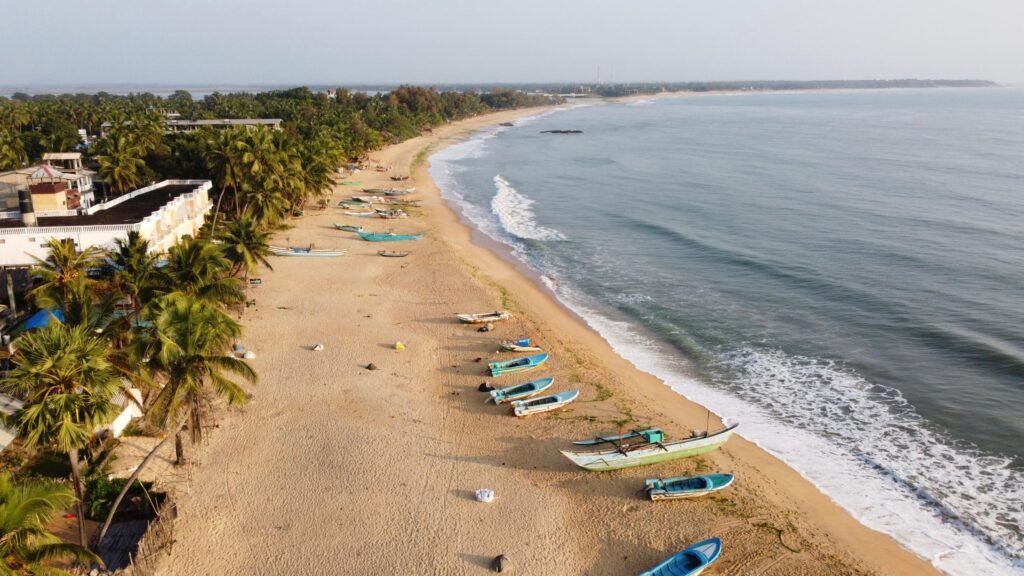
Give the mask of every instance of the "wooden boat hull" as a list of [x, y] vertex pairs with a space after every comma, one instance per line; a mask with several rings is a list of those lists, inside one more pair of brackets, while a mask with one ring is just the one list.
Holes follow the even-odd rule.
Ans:
[[386, 257], [404, 257], [408, 256], [409, 252], [402, 252], [386, 251], [382, 250], [377, 252], [379, 256]]
[[488, 323], [492, 322], [508, 320], [511, 316], [506, 310], [494, 313], [486, 313], [468, 314], [462, 313], [456, 314], [457, 318], [463, 323], [476, 324]]
[[522, 372], [534, 369], [544, 364], [548, 359], [549, 355], [547, 353], [503, 362], [497, 362], [489, 363], [488, 367], [491, 375], [496, 377], [502, 375]]
[[693, 438], [688, 438], [672, 442], [653, 444], [624, 452], [616, 448], [589, 452], [580, 452], [560, 451], [563, 455], [579, 467], [592, 471], [608, 471], [647, 465], [700, 455], [717, 449], [730, 438], [737, 425], [733, 424], [715, 433]]
[[524, 417], [552, 411], [563, 408], [577, 398], [579, 394], [579, 390], [572, 390], [547, 396], [525, 400], [520, 400], [512, 402], [513, 413], [518, 417]]
[[270, 253], [277, 256], [292, 257], [336, 257], [344, 255], [347, 252], [343, 250], [323, 250], [315, 249], [311, 250], [305, 249], [299, 249], [275, 247], [269, 247]]
[[653, 501], [683, 499], [704, 496], [725, 489], [733, 483], [735, 477], [730, 474], [713, 474], [691, 477], [681, 477], [661, 479], [649, 479], [645, 481], [645, 489], [649, 497]]
[[343, 213], [346, 215], [356, 217], [370, 217], [378, 215], [375, 211], [365, 212], [347, 212], [349, 211]]
[[334, 223], [333, 226], [338, 230], [354, 232], [359, 232], [363, 231], [362, 227], [358, 226], [349, 225], [345, 225], [337, 223]]
[[658, 565], [640, 574], [640, 576], [697, 576], [720, 557], [722, 549], [722, 541], [718, 538], [712, 538], [695, 544], [671, 556]]
[[489, 391], [490, 396], [489, 400], [493, 401], [498, 404], [520, 400], [534, 396], [546, 390], [551, 387], [554, 381], [554, 377], [550, 377], [512, 386]]

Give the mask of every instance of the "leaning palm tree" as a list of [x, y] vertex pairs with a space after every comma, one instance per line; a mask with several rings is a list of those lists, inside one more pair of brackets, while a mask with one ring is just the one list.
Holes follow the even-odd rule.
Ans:
[[142, 180], [142, 174], [146, 166], [143, 152], [128, 134], [120, 130], [113, 134], [109, 135], [103, 140], [102, 151], [97, 158], [100, 168], [99, 172], [102, 179], [117, 193], [123, 193], [138, 186]]
[[248, 144], [244, 136], [244, 128], [238, 127], [232, 127], [227, 129], [219, 131], [206, 140], [204, 155], [207, 167], [211, 172], [214, 182], [220, 189], [211, 225], [211, 235], [215, 235], [217, 221], [223, 199], [226, 191], [230, 189], [236, 197], [243, 180], [243, 157], [248, 150]]
[[167, 252], [167, 264], [162, 271], [164, 285], [162, 289], [163, 294], [178, 292], [205, 301], [225, 305], [239, 303], [244, 300], [241, 280], [227, 276], [232, 265], [221, 246], [208, 241], [186, 237]]
[[82, 504], [84, 491], [79, 470], [79, 451], [87, 445], [97, 427], [110, 421], [118, 410], [111, 400], [122, 387], [108, 358], [110, 344], [85, 325], [73, 326], [52, 322], [46, 327], [26, 334], [18, 339], [18, 349], [12, 360], [14, 367], [7, 378], [0, 383], [0, 388], [25, 400], [25, 406], [4, 418], [7, 424], [14, 427], [30, 449], [45, 447], [68, 455], [77, 502], [81, 545], [86, 545]]
[[15, 486], [8, 473], [0, 473], [0, 574], [7, 575], [25, 574], [36, 575], [72, 575], [68, 572], [54, 567], [49, 562], [75, 558], [84, 563], [103, 563], [100, 559], [85, 547], [62, 542], [58, 537], [47, 530], [46, 526], [57, 514], [74, 504], [76, 499], [72, 490], [60, 484], [43, 481], [27, 481]]
[[181, 431], [188, 424], [193, 444], [201, 441], [208, 399], [211, 391], [231, 404], [240, 405], [247, 401], [244, 389], [227, 376], [233, 374], [255, 384], [257, 375], [245, 361], [225, 354], [231, 343], [241, 332], [241, 327], [215, 305], [178, 293], [161, 298], [153, 305], [161, 310], [152, 331], [140, 337], [137, 342], [151, 369], [162, 376], [165, 383], [149, 411], [149, 416], [157, 420], [162, 429], [167, 430], [174, 423], [167, 437], [151, 451], [129, 478], [113, 504], [106, 520], [98, 535], [97, 544], [102, 542], [122, 499], [141, 471], [167, 439], [174, 436], [178, 464], [184, 461]]

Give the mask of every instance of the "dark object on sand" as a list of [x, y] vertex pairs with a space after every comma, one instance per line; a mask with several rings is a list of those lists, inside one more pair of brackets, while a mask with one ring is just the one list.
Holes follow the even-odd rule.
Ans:
[[372, 362], [365, 366], [365, 368], [368, 370], [372, 370], [370, 371], [376, 370], [379, 368]]
[[553, 134], [581, 134], [584, 132], [581, 130], [546, 130], [539, 133], [546, 134], [544, 133]]
[[494, 390], [494, 388], [493, 387], [489, 385], [489, 383], [485, 381], [480, 384], [478, 388], [478, 391], [483, 392], [488, 392]]
[[493, 328], [493, 324], [486, 324], [478, 329], [477, 331], [480, 332], [488, 332], [492, 330]]
[[474, 359], [474, 362], [479, 363], [484, 359], [482, 357], [478, 357]]
[[501, 125], [499, 126], [512, 127], [515, 125], [511, 122], [503, 122], [499, 124]]
[[512, 565], [511, 563], [505, 555], [499, 555], [492, 560], [491, 564], [491, 568], [494, 572], [498, 572], [511, 571]]

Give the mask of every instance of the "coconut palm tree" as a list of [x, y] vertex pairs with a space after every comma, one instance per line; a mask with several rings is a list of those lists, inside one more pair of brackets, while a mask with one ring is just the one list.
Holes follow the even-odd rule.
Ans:
[[28, 162], [28, 157], [25, 150], [24, 145], [16, 130], [0, 127], [0, 170], [10, 170], [19, 168]]
[[116, 414], [118, 407], [111, 401], [115, 393], [121, 389], [121, 384], [108, 358], [109, 342], [95, 335], [86, 325], [73, 326], [52, 322], [46, 327], [30, 332], [19, 338], [17, 351], [12, 360], [14, 367], [8, 378], [0, 382], [0, 389], [24, 399], [26, 405], [5, 418], [7, 424], [13, 426], [29, 448], [45, 447], [68, 455], [77, 502], [81, 545], [86, 545], [82, 504], [84, 491], [79, 470], [79, 451], [87, 445], [97, 427], [110, 421]]
[[233, 195], [237, 197], [238, 191], [244, 180], [242, 160], [248, 149], [248, 144], [245, 138], [244, 128], [238, 127], [233, 127], [213, 133], [206, 141], [205, 156], [207, 167], [211, 172], [214, 182], [220, 189], [211, 225], [211, 236], [216, 234], [216, 225], [222, 202], [226, 191], [230, 189]]
[[232, 264], [232, 275], [236, 275], [241, 271], [245, 272], [244, 280], [248, 281], [248, 275], [254, 272], [260, 263], [269, 269], [274, 270], [267, 258], [270, 254], [268, 241], [270, 236], [261, 230], [252, 218], [244, 216], [236, 220], [226, 224], [222, 232], [218, 237], [225, 254]]
[[100, 168], [99, 172], [102, 179], [117, 193], [123, 193], [138, 186], [142, 180], [142, 174], [145, 169], [144, 153], [123, 129], [117, 129], [102, 140], [102, 152], [97, 158]]
[[162, 269], [163, 285], [160, 291], [164, 294], [179, 292], [200, 300], [223, 305], [243, 302], [242, 284], [239, 279], [227, 276], [232, 266], [222, 247], [208, 241], [186, 237], [167, 252], [167, 266]]
[[256, 374], [246, 362], [224, 353], [241, 333], [241, 327], [215, 305], [182, 293], [173, 293], [153, 302], [153, 308], [159, 310], [153, 329], [140, 335], [136, 341], [137, 357], [147, 358], [147, 368], [165, 381], [148, 413], [168, 435], [144, 458], [115, 499], [97, 538], [97, 545], [103, 541], [118, 507], [131, 485], [165, 442], [174, 437], [177, 464], [184, 463], [184, 444], [180, 435], [185, 425], [189, 425], [192, 443], [201, 442], [207, 404], [211, 391], [231, 404], [241, 406], [247, 399], [244, 389], [226, 375], [233, 374], [253, 383], [257, 380]]
[[71, 489], [59, 484], [42, 481], [27, 481], [15, 486], [8, 473], [0, 473], [0, 575], [72, 575], [68, 572], [49, 565], [50, 561], [76, 558], [84, 563], [103, 563], [98, 557], [82, 546], [65, 543], [45, 528], [54, 516], [69, 507], [77, 501]]
[[[37, 284], [29, 293], [39, 307], [53, 309], [61, 309], [66, 313], [80, 311], [94, 297], [91, 291], [96, 282], [88, 276], [89, 270], [98, 269], [100, 252], [92, 247], [79, 251], [73, 241], [52, 238], [47, 242], [48, 254], [44, 260], [33, 256], [36, 263], [30, 274]], [[80, 321], [84, 318], [75, 318]]]
[[151, 252], [149, 242], [137, 231], [129, 231], [126, 238], [115, 238], [115, 248], [106, 252], [112, 272], [109, 280], [117, 291], [130, 301], [131, 312], [129, 320], [134, 320], [138, 313], [153, 296], [161, 277], [158, 265], [159, 257]]

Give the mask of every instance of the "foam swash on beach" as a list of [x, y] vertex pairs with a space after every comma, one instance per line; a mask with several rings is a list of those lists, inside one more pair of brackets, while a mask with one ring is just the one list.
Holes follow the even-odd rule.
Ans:
[[[1024, 119], [1012, 112], [1024, 105], [1024, 90], [965, 92], [713, 96], [564, 111], [527, 129], [491, 134], [484, 150], [448, 150], [431, 158], [439, 186], [475, 227], [507, 245], [563, 302], [606, 338], [619, 354], [686, 396], [743, 423], [742, 434], [787, 462], [863, 523], [888, 534], [948, 574], [1024, 574], [1024, 401], [1021, 397], [1024, 302], [1024, 233], [1018, 224], [1024, 205], [1015, 189], [1024, 176]], [[585, 138], [540, 139], [535, 132], [556, 124], [584, 128]]]

